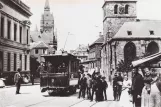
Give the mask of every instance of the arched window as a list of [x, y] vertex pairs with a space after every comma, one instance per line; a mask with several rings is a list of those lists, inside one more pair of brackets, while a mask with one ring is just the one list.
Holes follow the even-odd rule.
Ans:
[[131, 63], [136, 57], [136, 47], [134, 43], [133, 42], [129, 42], [125, 45], [124, 50], [124, 62], [127, 64], [131, 64]]
[[149, 43], [147, 47], [147, 54], [150, 55], [154, 54], [158, 52], [159, 52], [159, 48], [157, 43], [153, 41]]
[[128, 14], [129, 5], [125, 5], [125, 14]]
[[114, 14], [117, 14], [118, 12], [118, 5], [115, 5], [114, 8]]

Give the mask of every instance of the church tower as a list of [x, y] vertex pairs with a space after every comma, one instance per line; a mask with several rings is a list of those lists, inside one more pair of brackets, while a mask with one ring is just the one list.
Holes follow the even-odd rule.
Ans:
[[111, 38], [117, 33], [120, 28], [124, 23], [129, 21], [133, 21], [135, 20], [137, 16], [136, 15], [136, 5], [137, 1], [135, 0], [105, 0], [103, 7], [102, 6], [104, 14], [103, 19], [103, 33], [105, 37], [106, 35], [106, 38]]
[[40, 31], [43, 32], [54, 32], [54, 19], [53, 14], [50, 13], [50, 9], [49, 2], [50, 1], [46, 0], [44, 10], [44, 12], [41, 17], [40, 27]]
[[115, 65], [116, 59], [114, 58], [116, 54], [115, 49], [115, 44], [110, 44], [112, 43], [108, 40], [111, 40], [122, 26], [125, 22], [128, 22], [135, 21], [135, 20], [137, 17], [136, 9], [136, 5], [137, 1], [135, 0], [105, 0], [103, 6], [102, 5], [103, 13], [103, 27], [104, 43], [102, 51], [102, 70], [105, 71], [105, 75], [107, 78], [113, 73], [116, 66]]

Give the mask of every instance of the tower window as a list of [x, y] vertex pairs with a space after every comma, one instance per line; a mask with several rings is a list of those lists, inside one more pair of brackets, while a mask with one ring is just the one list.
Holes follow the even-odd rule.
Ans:
[[132, 31], [127, 31], [128, 36], [129, 35], [132, 35]]
[[125, 14], [128, 14], [129, 6], [130, 5], [125, 5]]
[[114, 8], [114, 14], [117, 14], [118, 12], [118, 5], [115, 5]]
[[152, 30], [148, 31], [150, 32], [150, 35], [154, 35], [154, 31]]

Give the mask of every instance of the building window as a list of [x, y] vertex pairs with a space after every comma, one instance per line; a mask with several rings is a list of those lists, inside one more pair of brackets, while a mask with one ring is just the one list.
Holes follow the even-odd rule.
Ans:
[[1, 37], [4, 37], [4, 17], [1, 17]]
[[7, 38], [10, 39], [11, 39], [11, 21], [8, 20], [7, 23]]
[[8, 58], [7, 63], [7, 71], [10, 71], [10, 55], [11, 57], [10, 53], [8, 53], [7, 58]]
[[17, 26], [18, 25], [14, 24], [14, 41], [16, 41], [17, 37]]
[[17, 56], [15, 53], [14, 55], [14, 71], [16, 71], [17, 63], [16, 59], [18, 58], [16, 58]]
[[47, 54], [47, 50], [45, 49], [43, 49], [43, 54]]
[[132, 31], [127, 31], [128, 36], [129, 35], [132, 35]]
[[104, 9], [104, 18], [106, 15], [106, 9]]
[[29, 40], [28, 33], [29, 35], [29, 30], [27, 28], [27, 39], [26, 37], [27, 41], [27, 44], [29, 44]]
[[115, 5], [114, 8], [114, 14], [118, 14], [118, 5]]
[[27, 70], [27, 55], [25, 55], [25, 70]]
[[150, 35], [154, 35], [154, 31], [152, 30], [148, 31], [150, 32]]
[[38, 54], [38, 49], [35, 49], [35, 54]]
[[125, 5], [125, 14], [128, 14], [129, 6], [130, 5]]
[[22, 55], [20, 53], [19, 59], [20, 63], [19, 61], [20, 67], [21, 70], [22, 68]]
[[22, 42], [22, 27], [20, 25], [20, 32], [19, 30], [20, 35], [19, 33], [20, 37], [19, 39], [21, 40], [19, 40], [21, 44]]

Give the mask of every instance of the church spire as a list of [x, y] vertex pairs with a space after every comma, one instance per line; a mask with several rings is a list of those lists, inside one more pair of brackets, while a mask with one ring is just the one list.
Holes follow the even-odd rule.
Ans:
[[49, 0], [46, 0], [44, 10], [46, 11], [50, 11]]

